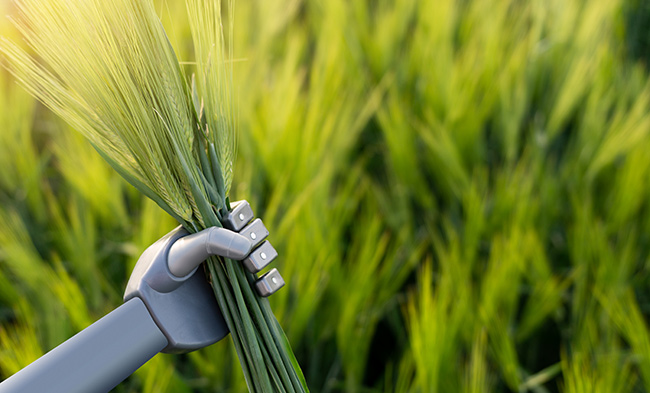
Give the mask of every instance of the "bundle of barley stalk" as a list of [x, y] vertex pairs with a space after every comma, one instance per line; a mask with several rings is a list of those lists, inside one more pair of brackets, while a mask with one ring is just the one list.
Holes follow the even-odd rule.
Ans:
[[[191, 233], [212, 226], [221, 226], [221, 218], [229, 208], [228, 193], [231, 185], [236, 124], [232, 79], [232, 42], [225, 48], [220, 0], [186, 0], [197, 64], [195, 77], [188, 78], [178, 60], [150, 0], [15, 0], [18, 12], [15, 22], [31, 52], [4, 38], [1, 47], [8, 68], [31, 93], [62, 118], [86, 136], [101, 155], [127, 180], [171, 215]], [[253, 277], [237, 262], [212, 257], [207, 263], [214, 292], [230, 330], [250, 392], [302, 392], [308, 389], [291, 349], [266, 300], [253, 292], [249, 282]], [[227, 23], [232, 41], [232, 5], [229, 3]]]

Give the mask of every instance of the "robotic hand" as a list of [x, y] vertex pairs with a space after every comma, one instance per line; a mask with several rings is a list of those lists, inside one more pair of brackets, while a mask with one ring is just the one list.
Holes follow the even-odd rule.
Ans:
[[[224, 338], [229, 332], [204, 273], [199, 267], [210, 255], [217, 255], [241, 261], [250, 272], [258, 273], [277, 257], [277, 253], [266, 239], [269, 233], [260, 219], [253, 220], [253, 212], [246, 200], [234, 204], [224, 223], [228, 229], [213, 227], [191, 235], [181, 227], [176, 228], [148, 248], [139, 259], [129, 280], [124, 297], [125, 303], [87, 328], [32, 363], [0, 384], [0, 393], [71, 393], [108, 392], [159, 352], [172, 353], [189, 352], [212, 344]], [[259, 296], [269, 296], [285, 284], [277, 269], [272, 269], [257, 280], [254, 284]]]

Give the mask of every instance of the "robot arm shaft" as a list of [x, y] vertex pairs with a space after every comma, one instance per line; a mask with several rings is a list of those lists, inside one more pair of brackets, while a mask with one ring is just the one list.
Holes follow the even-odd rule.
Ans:
[[32, 363], [0, 384], [0, 393], [38, 393], [42, 392], [61, 393], [107, 393], [169, 344], [168, 341], [153, 320], [143, 302], [138, 298], [133, 298], [99, 320]]

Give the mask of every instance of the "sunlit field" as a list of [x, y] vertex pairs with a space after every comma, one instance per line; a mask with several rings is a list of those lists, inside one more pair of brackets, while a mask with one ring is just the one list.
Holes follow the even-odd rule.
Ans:
[[[288, 284], [269, 300], [291, 343], [312, 392], [521, 392], [614, 393], [650, 391], [650, 75], [646, 62], [650, 57], [650, 7], [637, 0], [237, 0], [233, 54], [239, 132], [231, 200], [246, 199], [266, 225], [279, 256], [275, 264]], [[128, 276], [143, 250], [178, 224], [118, 176], [82, 137], [35, 100], [3, 70], [0, 81], [0, 380], [8, 377], [121, 304]], [[246, 384], [232, 341], [228, 339], [187, 355], [158, 355], [113, 391], [117, 392], [247, 392]], [[175, 50], [189, 75], [195, 64], [184, 0], [157, 0], [156, 7]], [[20, 42], [8, 19], [0, 21], [2, 34]], [[0, 1], [2, 15], [14, 13], [8, 1]]]

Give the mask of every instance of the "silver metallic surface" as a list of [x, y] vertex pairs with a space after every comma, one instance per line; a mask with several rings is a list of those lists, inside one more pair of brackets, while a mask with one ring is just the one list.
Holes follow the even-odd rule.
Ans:
[[262, 270], [270, 264], [278, 255], [277, 251], [272, 246], [269, 241], [264, 241], [261, 246], [254, 250], [250, 254], [243, 262], [246, 269], [252, 273], [257, 273]]
[[274, 268], [265, 274], [256, 281], [255, 286], [257, 291], [259, 295], [263, 297], [267, 297], [271, 295], [276, 292], [285, 285], [285, 283], [282, 277], [279, 273], [277, 269]]

